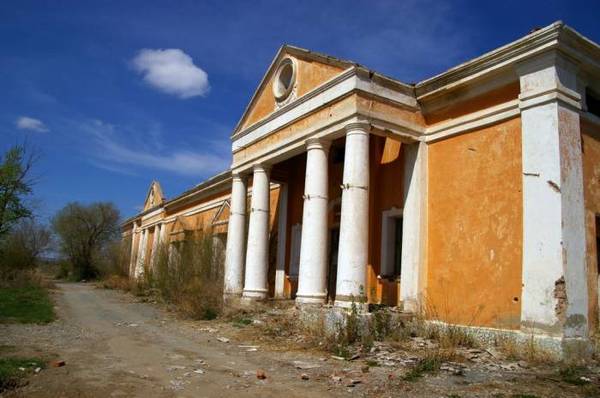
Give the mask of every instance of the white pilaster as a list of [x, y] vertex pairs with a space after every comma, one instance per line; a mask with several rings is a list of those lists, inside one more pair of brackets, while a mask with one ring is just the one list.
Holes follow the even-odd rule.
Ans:
[[288, 198], [288, 185], [282, 182], [280, 185], [278, 209], [278, 213], [277, 258], [275, 280], [275, 290], [274, 292], [275, 298], [285, 298], [284, 288], [285, 274], [286, 247], [287, 237], [287, 220]]
[[416, 313], [419, 309], [422, 296], [423, 279], [425, 274], [424, 265], [426, 233], [427, 185], [427, 146], [426, 142], [404, 145], [405, 162], [404, 167], [404, 200], [402, 250], [400, 288], [400, 298], [404, 311]]
[[369, 217], [368, 213], [369, 193], [369, 135], [370, 125], [362, 123], [352, 123], [346, 127], [345, 159], [344, 161], [339, 250], [335, 306], [347, 307], [351, 305], [352, 300], [359, 302], [366, 297], [366, 272], [368, 257], [368, 241]]
[[306, 168], [302, 231], [298, 287], [296, 302], [306, 304], [313, 303], [324, 303], [327, 293], [327, 241], [328, 227], [327, 223], [328, 187], [328, 158], [329, 142], [325, 142], [315, 139], [309, 139], [307, 143], [307, 161]]
[[245, 281], [243, 295], [244, 299], [263, 299], [267, 297], [268, 286], [267, 285], [267, 278], [269, 254], [269, 218], [270, 196], [269, 170], [263, 165], [258, 164], [254, 166], [253, 173], [253, 182], [247, 248], [246, 257]]
[[558, 53], [550, 52], [518, 67], [521, 87], [520, 102], [522, 125], [523, 193], [523, 284], [521, 322], [523, 329], [570, 338], [575, 337], [586, 337], [588, 332], [588, 301], [586, 275], [586, 248], [580, 127], [579, 116], [580, 96], [576, 91], [577, 83], [576, 66]]
[[238, 174], [232, 174], [232, 188], [226, 247], [226, 254], [224, 276], [224, 293], [231, 295], [241, 295], [243, 287], [244, 257], [245, 253], [245, 239], [247, 195], [247, 178]]

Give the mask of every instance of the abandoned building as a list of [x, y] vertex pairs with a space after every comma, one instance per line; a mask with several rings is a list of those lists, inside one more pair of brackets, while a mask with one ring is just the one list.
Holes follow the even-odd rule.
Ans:
[[197, 230], [209, 231], [225, 246], [224, 290], [227, 297], [249, 301], [270, 298], [294, 300], [300, 305], [330, 305], [347, 308], [353, 300], [399, 307], [404, 312], [421, 312], [428, 318], [484, 330], [512, 331], [560, 343], [584, 342], [599, 328], [598, 283], [600, 231], [600, 46], [559, 21], [497, 49], [416, 84], [406, 84], [354, 63], [290, 46], [280, 48], [232, 134], [232, 168], [167, 201], [157, 181], [151, 184], [143, 211], [123, 223], [123, 237], [131, 246], [131, 277], [138, 278], [151, 264], [153, 249], [160, 242], [174, 242]]

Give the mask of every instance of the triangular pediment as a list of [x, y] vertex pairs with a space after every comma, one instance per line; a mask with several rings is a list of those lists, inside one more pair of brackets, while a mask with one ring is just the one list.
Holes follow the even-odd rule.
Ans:
[[[234, 134], [247, 128], [266, 118], [278, 109], [311, 91], [356, 64], [351, 62], [320, 54], [296, 47], [285, 45], [279, 50], [260, 83], [235, 129]], [[293, 66], [293, 78], [289, 85], [282, 84], [278, 74], [285, 62], [290, 62]], [[285, 91], [283, 96], [276, 98], [277, 93], [281, 93]], [[281, 86], [289, 90], [280, 90]], [[283, 72], [284, 77], [290, 75]]]
[[156, 181], [153, 181], [150, 186], [144, 204], [143, 210], [145, 211], [153, 208], [162, 204], [165, 200], [160, 184]]
[[186, 220], [184, 216], [177, 216], [171, 230], [171, 234], [177, 234], [188, 231], [193, 231], [194, 229], [188, 220]]
[[211, 223], [213, 226], [228, 223], [229, 218], [230, 204], [228, 200], [225, 200], [222, 205], [221, 205], [213, 218]]

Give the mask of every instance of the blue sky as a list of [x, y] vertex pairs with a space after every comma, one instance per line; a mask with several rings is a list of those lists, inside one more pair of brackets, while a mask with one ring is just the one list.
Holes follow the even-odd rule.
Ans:
[[151, 180], [159, 180], [167, 197], [173, 197], [230, 165], [229, 135], [280, 45], [287, 43], [351, 60], [408, 83], [423, 79], [524, 35], [536, 26], [544, 26], [560, 19], [595, 41], [600, 41], [600, 1], [496, 1], [488, 3], [481, 1], [257, 1], [48, 1], [4, 0], [0, 4], [0, 151], [25, 140], [41, 154], [36, 170], [35, 202], [38, 215], [45, 220], [69, 201], [89, 202], [103, 200], [116, 202], [124, 217], [134, 215], [141, 206]]

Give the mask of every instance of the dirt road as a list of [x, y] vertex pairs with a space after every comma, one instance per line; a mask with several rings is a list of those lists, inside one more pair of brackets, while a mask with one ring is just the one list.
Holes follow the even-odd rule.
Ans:
[[[178, 320], [168, 313], [148, 304], [137, 302], [130, 296], [114, 291], [98, 289], [88, 284], [59, 284], [55, 297], [59, 320], [50, 325], [0, 325], [0, 344], [21, 347], [22, 354], [51, 355], [66, 361], [66, 367], [46, 369], [31, 378], [29, 385], [19, 391], [18, 396], [37, 397], [73, 396], [82, 397], [221, 397], [232, 396], [291, 397], [335, 396], [349, 392], [330, 389], [327, 379], [335, 364], [326, 363], [311, 355], [272, 353], [241, 346], [243, 342], [221, 342], [216, 339], [222, 335], [214, 331], [203, 331], [196, 325]], [[292, 361], [303, 361], [319, 366], [312, 370], [311, 380], [302, 380], [300, 376], [305, 370], [297, 369]], [[267, 378], [261, 381], [256, 375], [258, 368], [265, 371]]]
[[[494, 359], [491, 363], [479, 360], [465, 360], [466, 372], [445, 371], [435, 372], [411, 381], [404, 381], [403, 377], [410, 368], [396, 363], [395, 359], [410, 360], [425, 342], [417, 337], [405, 343], [414, 351], [394, 353], [381, 344], [374, 354], [355, 361], [340, 361], [323, 352], [298, 351], [260, 334], [260, 327], [235, 325], [225, 321], [184, 321], [155, 305], [141, 302], [132, 295], [97, 288], [89, 284], [59, 284], [53, 295], [59, 320], [47, 325], [14, 325], [0, 324], [0, 350], [12, 349], [12, 354], [66, 360], [66, 366], [46, 369], [30, 377], [28, 386], [3, 395], [9, 397], [233, 397], [324, 397], [351, 396], [386, 397], [396, 396], [441, 397], [565, 397], [598, 396], [600, 381], [600, 368], [594, 366], [586, 371], [584, 384], [580, 378], [566, 383], [552, 365], [533, 367], [508, 363]], [[366, 366], [370, 358], [380, 360], [380, 365]], [[257, 370], [265, 371], [266, 379], [257, 378]], [[488, 351], [476, 350], [482, 355]]]

